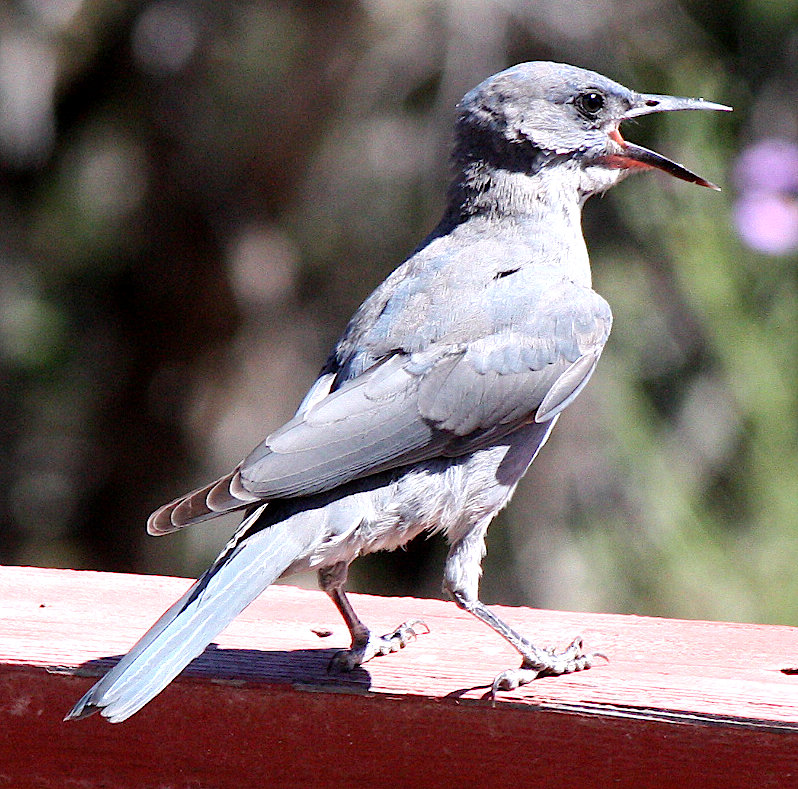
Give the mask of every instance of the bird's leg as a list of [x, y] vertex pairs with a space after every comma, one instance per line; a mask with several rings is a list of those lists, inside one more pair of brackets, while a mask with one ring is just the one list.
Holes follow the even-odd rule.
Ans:
[[329, 669], [350, 671], [376, 656], [389, 654], [403, 648], [421, 632], [429, 632], [427, 626], [420, 620], [410, 620], [401, 624], [392, 632], [382, 636], [374, 636], [356, 614], [345, 593], [344, 586], [347, 578], [348, 564], [343, 561], [331, 566], [318, 571], [319, 586], [329, 595], [341, 614], [351, 634], [352, 642], [350, 649], [340, 651], [331, 660]]
[[452, 596], [459, 607], [475, 616], [508, 641], [522, 656], [521, 667], [502, 671], [492, 682], [492, 695], [501, 690], [511, 690], [542, 676], [559, 675], [590, 668], [597, 655], [583, 652], [581, 636], [576, 638], [562, 651], [536, 646], [518, 633], [482, 603], [478, 598], [478, 589], [482, 558], [485, 552], [484, 537], [489, 520], [476, 527], [451, 545], [445, 568], [444, 587]]

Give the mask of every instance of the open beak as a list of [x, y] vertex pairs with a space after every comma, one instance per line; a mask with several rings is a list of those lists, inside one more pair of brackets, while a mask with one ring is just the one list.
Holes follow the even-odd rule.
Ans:
[[[719, 187], [687, 169], [681, 165], [653, 151], [626, 141], [616, 127], [609, 133], [609, 137], [620, 146], [620, 151], [609, 156], [607, 161], [613, 166], [626, 169], [633, 168], [651, 169], [656, 168], [688, 182], [719, 191]], [[650, 94], [638, 94], [637, 101], [624, 115], [621, 120], [632, 118], [647, 114], [666, 111], [697, 110], [731, 111], [731, 107], [699, 99]]]

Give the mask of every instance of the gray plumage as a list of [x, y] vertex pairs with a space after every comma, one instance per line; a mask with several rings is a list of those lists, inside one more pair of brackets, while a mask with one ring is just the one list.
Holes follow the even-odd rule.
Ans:
[[125, 720], [165, 687], [241, 610], [277, 578], [313, 567], [351, 629], [353, 646], [335, 662], [349, 669], [376, 655], [400, 649], [415, 632], [408, 624], [385, 637], [374, 637], [355, 615], [344, 593], [347, 566], [360, 554], [398, 547], [426, 529], [444, 532], [450, 544], [443, 584], [460, 606], [474, 613], [514, 645], [523, 657], [522, 667], [499, 675], [493, 690], [513, 687], [542, 673], [561, 673], [589, 667], [591, 659], [577, 640], [561, 654], [539, 649], [504, 624], [477, 599], [486, 526], [506, 503], [558, 418], [591, 377], [610, 332], [612, 317], [608, 304], [592, 290], [589, 261], [581, 229], [581, 207], [590, 195], [606, 190], [634, 169], [657, 168], [696, 184], [712, 185], [662, 156], [624, 141], [617, 129], [623, 119], [661, 110], [727, 108], [701, 100], [637, 94], [593, 72], [555, 63], [524, 63], [492, 77], [467, 94], [459, 106], [454, 153], [455, 176], [442, 222], [406, 261], [359, 307], [293, 419], [271, 434], [230, 474], [157, 510], [147, 523], [151, 534], [163, 534], [235, 509], [248, 510], [242, 525], [215, 563], [106, 676], [77, 703], [67, 718], [80, 718], [99, 710], [111, 721]]

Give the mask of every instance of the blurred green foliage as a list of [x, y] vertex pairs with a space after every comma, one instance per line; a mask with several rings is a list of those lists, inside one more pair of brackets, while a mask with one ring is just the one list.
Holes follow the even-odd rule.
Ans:
[[[798, 144], [798, 9], [794, 2], [726, 2], [483, 2], [370, 0], [329, 3], [186, 0], [27, 0], [0, 8], [0, 437], [0, 561], [180, 574], [200, 572], [232, 528], [232, 521], [157, 541], [144, 536], [143, 521], [155, 506], [224, 471], [291, 413], [353, 309], [431, 228], [442, 208], [454, 105], [463, 93], [490, 73], [522, 60], [557, 59], [592, 68], [642, 91], [703, 96], [736, 106], [734, 115], [688, 113], [646, 119], [624, 133], [724, 185], [720, 195], [651, 174], [631, 180], [586, 207], [585, 224], [597, 288], [613, 306], [616, 326], [596, 377], [564, 418], [508, 509], [491, 528], [483, 584], [488, 601], [583, 609], [787, 623], [798, 618], [798, 253], [785, 247], [776, 255], [750, 249], [735, 207], [743, 188], [733, 175], [741, 151], [771, 137]], [[438, 595], [443, 546], [432, 540], [356, 563], [354, 584], [365, 591]], [[798, 184], [779, 193], [787, 218], [798, 209]]]

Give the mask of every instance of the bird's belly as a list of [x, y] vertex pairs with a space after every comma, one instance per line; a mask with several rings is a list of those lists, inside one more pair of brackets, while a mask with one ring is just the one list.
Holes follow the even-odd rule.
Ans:
[[324, 538], [307, 558], [306, 568], [327, 566], [341, 561], [350, 562], [359, 555], [400, 547], [424, 531], [445, 533], [450, 542], [459, 539], [471, 529], [494, 516], [509, 500], [519, 480], [546, 439], [551, 426], [532, 425], [517, 431], [502, 444], [479, 450], [459, 458], [439, 458], [379, 475], [349, 486], [351, 491], [333, 498], [323, 508], [326, 525]]

